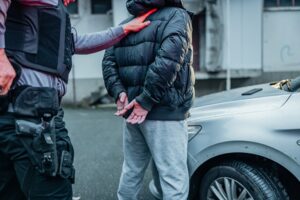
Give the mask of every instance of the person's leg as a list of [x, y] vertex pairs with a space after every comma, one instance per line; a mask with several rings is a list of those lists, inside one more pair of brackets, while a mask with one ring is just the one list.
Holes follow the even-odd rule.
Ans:
[[[70, 153], [72, 158], [71, 163], [71, 167], [73, 171], [75, 173], [73, 166], [74, 158], [74, 149], [71, 140], [69, 136], [68, 131], [65, 125], [64, 119], [64, 113], [63, 109], [60, 109], [57, 116], [55, 118], [56, 139], [56, 144], [58, 155], [59, 160], [63, 151], [66, 151]], [[73, 176], [71, 179], [74, 178]], [[76, 174], [72, 174], [74, 175]], [[72, 181], [74, 181], [73, 179]]]
[[6, 200], [26, 200], [25, 196], [22, 191], [14, 170], [13, 162], [10, 160], [7, 154], [11, 150], [10, 146], [8, 146], [6, 142], [8, 139], [9, 135], [14, 134], [15, 127], [14, 124], [14, 119], [12, 115], [2, 114], [0, 116], [0, 147], [1, 145], [0, 152], [0, 199]]
[[[34, 168], [27, 151], [22, 141], [22, 136], [17, 135], [15, 129], [15, 121], [14, 117], [10, 117], [10, 122], [5, 123], [6, 127], [2, 127], [0, 135], [1, 151], [10, 160], [11, 164], [10, 168], [16, 175], [18, 184], [11, 187], [11, 191], [8, 191], [8, 194], [12, 195], [17, 192], [20, 187], [27, 200], [28, 199], [33, 200], [72, 200], [72, 189], [70, 181], [57, 176], [58, 177], [51, 177], [41, 174], [38, 170]], [[57, 139], [58, 148], [63, 148], [60, 146], [71, 146], [66, 142], [68, 139], [66, 129], [64, 128], [64, 124], [57, 125], [56, 131], [58, 136]], [[17, 200], [17, 198], [5, 198], [3, 199]], [[0, 126], [1, 127], [3, 120], [1, 115]], [[64, 138], [63, 142], [59, 141]]]
[[71, 184], [69, 180], [58, 177], [48, 177], [44, 175], [39, 173], [36, 169], [33, 168], [31, 162], [27, 159], [15, 161], [15, 169], [20, 183], [21, 181], [22, 188], [28, 199], [33, 200], [72, 200], [72, 188]]
[[[49, 177], [39, 173], [36, 169], [33, 168], [31, 162], [27, 159], [18, 159], [14, 162], [15, 164], [15, 169], [18, 177], [21, 183], [23, 190], [30, 200], [72, 200], [72, 185], [70, 180], [57, 176], [55, 177]], [[57, 147], [58, 159], [60, 159], [62, 151], [65, 150], [69, 152], [73, 155], [73, 147], [69, 138], [67, 129], [65, 127], [65, 123], [63, 120], [64, 113], [61, 109], [58, 114], [55, 118], [55, 122], [56, 142]]]
[[153, 178], [149, 185], [150, 192], [151, 192], [153, 196], [158, 199], [162, 199], [163, 195], [163, 194], [160, 183], [160, 179], [158, 171], [156, 166], [154, 162], [154, 161], [151, 162], [152, 176]]
[[143, 132], [151, 153], [160, 178], [159, 180], [163, 194], [163, 200], [185, 200], [188, 198], [189, 186], [189, 177], [187, 163], [187, 150], [188, 140], [187, 125], [185, 121], [153, 121], [147, 120], [141, 125], [141, 129]]
[[14, 168], [10, 160], [5, 157], [4, 155], [0, 154], [0, 199], [6, 200], [26, 200], [25, 196], [21, 190], [20, 185], [17, 178], [15, 173]]
[[[30, 200], [72, 200], [72, 185], [70, 180], [57, 176], [55, 177], [49, 177], [39, 173], [36, 169], [33, 168], [29, 159], [15, 160], [15, 169], [17, 173], [19, 180], [23, 183], [22, 188], [23, 190]], [[63, 150], [67, 151], [74, 155], [73, 148], [71, 141], [68, 135], [68, 132], [65, 126], [65, 122], [63, 121], [64, 113], [62, 109], [61, 109], [56, 117], [54, 118], [55, 122], [56, 141], [57, 149], [58, 159], [60, 159]]]
[[125, 123], [123, 138], [123, 142], [124, 160], [121, 178], [120, 177], [120, 182], [118, 192], [118, 200], [137, 200], [141, 188], [144, 175], [150, 160], [150, 153], [142, 133], [139, 129], [139, 125], [132, 125]]

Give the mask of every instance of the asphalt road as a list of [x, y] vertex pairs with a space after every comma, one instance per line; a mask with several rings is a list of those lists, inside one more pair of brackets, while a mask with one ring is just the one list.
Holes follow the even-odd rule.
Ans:
[[[74, 196], [80, 197], [80, 200], [113, 200], [117, 199], [116, 194], [123, 160], [122, 149], [122, 128], [123, 120], [113, 115], [114, 109], [104, 108], [100, 109], [65, 109], [65, 119], [75, 150], [76, 183], [73, 188], [74, 190]], [[144, 182], [144, 186], [141, 192], [140, 199], [143, 200], [154, 200], [148, 190], [148, 184], [151, 178], [151, 176], [148, 169]]]

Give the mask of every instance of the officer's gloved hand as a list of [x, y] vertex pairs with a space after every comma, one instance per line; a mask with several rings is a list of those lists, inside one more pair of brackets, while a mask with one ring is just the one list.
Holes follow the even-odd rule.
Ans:
[[157, 9], [153, 9], [148, 12], [138, 17], [137, 17], [131, 21], [126, 24], [123, 25], [123, 28], [126, 34], [129, 34], [131, 32], [138, 32], [145, 28], [146, 27], [150, 25], [150, 21], [145, 21], [150, 15], [157, 11]]
[[5, 51], [4, 49], [0, 49], [0, 96], [3, 96], [7, 94], [16, 76], [16, 73], [13, 67], [9, 61], [5, 53]]

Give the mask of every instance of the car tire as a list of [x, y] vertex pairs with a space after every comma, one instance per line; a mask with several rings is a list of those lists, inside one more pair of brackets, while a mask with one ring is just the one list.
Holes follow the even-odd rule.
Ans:
[[[199, 200], [230, 200], [235, 199], [248, 200], [289, 200], [289, 196], [281, 183], [278, 178], [273, 175], [267, 173], [267, 171], [257, 166], [243, 162], [239, 161], [230, 161], [219, 165], [212, 168], [205, 174], [201, 182], [199, 193]], [[238, 198], [242, 195], [246, 196], [243, 198]]]

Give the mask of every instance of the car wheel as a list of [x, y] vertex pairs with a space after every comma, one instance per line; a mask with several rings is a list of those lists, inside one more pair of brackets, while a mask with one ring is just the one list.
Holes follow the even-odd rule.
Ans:
[[219, 165], [209, 170], [204, 176], [201, 182], [199, 194], [199, 200], [289, 200], [288, 194], [286, 192], [283, 186], [280, 182], [278, 178], [268, 174], [266, 171], [254, 165], [253, 165], [238, 161], [231, 161]]

